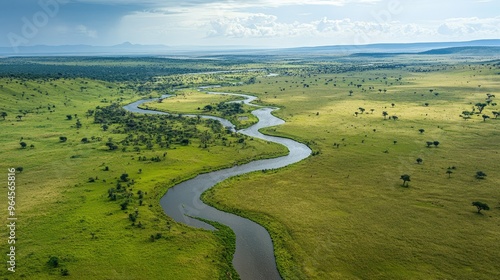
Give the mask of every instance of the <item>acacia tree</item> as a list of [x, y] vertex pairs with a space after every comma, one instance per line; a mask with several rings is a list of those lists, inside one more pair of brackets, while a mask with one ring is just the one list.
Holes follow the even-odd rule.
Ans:
[[480, 213], [481, 210], [490, 210], [489, 206], [487, 204], [477, 201], [473, 202], [472, 201], [472, 205], [476, 207], [477, 208], [477, 212]]
[[420, 133], [421, 134], [425, 132], [425, 130], [421, 128], [421, 129], [418, 130]]
[[423, 162], [422, 157], [421, 159], [420, 157], [416, 159], [417, 164], [421, 164]]
[[476, 103], [475, 105], [479, 111], [479, 114], [481, 114], [484, 109], [487, 105], [486, 103]]
[[483, 179], [488, 175], [486, 174], [485, 173], [481, 171], [477, 171], [475, 177], [478, 179]]
[[410, 175], [404, 174], [405, 175], [401, 175], [400, 179], [403, 180], [403, 186], [407, 186], [406, 187], [408, 186], [407, 182], [411, 181], [410, 179]]
[[382, 114], [384, 117], [385, 120], [386, 118], [388, 115], [389, 114], [385, 111], [383, 111]]
[[8, 114], [5, 112], [1, 112], [1, 115], [3, 119], [4, 121], [5, 119], [6, 118]]
[[20, 142], [21, 148], [24, 148], [22, 149], [26, 148], [27, 144], [24, 142]]
[[450, 169], [449, 169], [445, 172], [447, 173], [449, 177], [447, 178], [451, 178], [451, 174], [454, 172]]

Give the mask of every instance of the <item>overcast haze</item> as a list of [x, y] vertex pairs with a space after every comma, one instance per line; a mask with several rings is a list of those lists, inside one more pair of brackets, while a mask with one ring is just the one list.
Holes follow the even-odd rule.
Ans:
[[17, 1], [2, 1], [0, 21], [0, 46], [8, 47], [14, 45], [64, 45], [71, 44], [108, 45], [120, 44], [126, 41], [137, 44], [162, 44], [175, 47], [194, 46], [286, 47], [353, 44], [458, 41], [500, 38], [500, 1], [476, 0], [391, 1], [373, 0], [304, 0], [250, 0], [236, 1], [214, 0], [167, 1], [153, 0], [142, 1], [122, 0], [21, 0]]

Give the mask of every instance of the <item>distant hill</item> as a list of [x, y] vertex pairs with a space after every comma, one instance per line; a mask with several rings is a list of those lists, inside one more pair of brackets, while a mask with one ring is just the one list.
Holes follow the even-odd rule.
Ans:
[[449, 48], [435, 49], [423, 52], [419, 54], [438, 55], [449, 54], [472, 55], [500, 55], [500, 45], [499, 47], [489, 46], [477, 46], [473, 47], [453, 47]]
[[[113, 55], [182, 55], [241, 55], [254, 56], [277, 55], [292, 55], [296, 54], [305, 55], [350, 55], [355, 54], [372, 55], [391, 55], [409, 53], [419, 53], [438, 54], [440, 48], [444, 52], [458, 53], [460, 51], [465, 54], [467, 52], [473, 52], [472, 47], [500, 47], [500, 39], [493, 39], [491, 40], [480, 40], [461, 42], [406, 43], [373, 44], [363, 45], [341, 45], [272, 49], [258, 49], [247, 47], [228, 46], [214, 47], [170, 47], [163, 45], [148, 45], [134, 44], [127, 42], [118, 45], [108, 46], [72, 45], [50, 46], [45, 45], [31, 46], [22, 46], [18, 48], [16, 53], [15, 48], [7, 47], [0, 47], [0, 56], [31, 56], [54, 55], [104, 55], [108, 56]], [[498, 51], [495, 49], [486, 50], [482, 49], [483, 52], [489, 52]], [[446, 51], [443, 49], [451, 49]]]
[[21, 46], [16, 49], [9, 47], [0, 47], [0, 55], [9, 56], [50, 55], [109, 55], [140, 54], [163, 53], [168, 52], [169, 47], [164, 45], [149, 45], [133, 44], [129, 42], [126, 42], [121, 44], [110, 46], [73, 45], [68, 45], [50, 46], [46, 45], [26, 46]]
[[357, 45], [339, 45], [329, 46], [307, 47], [284, 49], [281, 51], [288, 53], [315, 53], [322, 54], [331, 53], [348, 54], [373, 53], [371, 54], [380, 53], [391, 53], [395, 54], [414, 53], [419, 53], [437, 49], [467, 47], [500, 47], [500, 39], [494, 39], [490, 40], [480, 40], [461, 42], [442, 42], [420, 43], [401, 43]]

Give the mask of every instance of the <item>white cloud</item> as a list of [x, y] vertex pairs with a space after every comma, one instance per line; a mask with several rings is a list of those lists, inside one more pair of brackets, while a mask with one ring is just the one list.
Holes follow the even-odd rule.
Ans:
[[84, 25], [77, 25], [76, 27], [76, 31], [80, 34], [82, 34], [88, 37], [93, 38], [97, 38], [97, 32], [96, 30], [92, 30], [87, 27]]
[[500, 35], [500, 17], [494, 18], [480, 19], [476, 17], [470, 18], [455, 18], [446, 20], [445, 23], [441, 24], [438, 28], [438, 33], [444, 35], [457, 36], [461, 36], [473, 34], [493, 34]]

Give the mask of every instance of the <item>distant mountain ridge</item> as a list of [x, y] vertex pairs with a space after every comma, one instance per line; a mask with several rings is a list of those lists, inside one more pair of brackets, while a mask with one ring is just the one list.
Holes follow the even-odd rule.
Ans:
[[153, 52], [165, 52], [169, 51], [169, 47], [164, 45], [149, 45], [133, 44], [129, 42], [125, 42], [117, 45], [107, 46], [94, 46], [81, 44], [79, 45], [65, 45], [51, 46], [47, 45], [27, 46], [21, 46], [17, 48], [7, 47], [0, 47], [0, 55], [12, 56], [23, 55], [21, 56], [30, 55], [59, 55], [57, 54], [66, 55], [96, 55], [102, 54], [102, 55], [125, 54], [145, 54]]
[[[21, 46], [16, 49], [9, 47], [0, 47], [0, 56], [31, 56], [54, 55], [155, 55], [186, 54], [194, 53], [202, 55], [217, 54], [237, 54], [260, 55], [272, 55], [281, 54], [285, 55], [296, 54], [316, 54], [320, 55], [327, 54], [352, 54], [375, 53], [379, 54], [384, 53], [388, 54], [407, 53], [438, 54], [448, 54], [462, 52], [471, 51], [474, 46], [478, 52], [478, 47], [500, 47], [500, 39], [489, 39], [487, 40], [479, 40], [460, 42], [440, 42], [418, 43], [390, 43], [359, 45], [338, 45], [307, 47], [272, 49], [254, 49], [247, 47], [220, 47], [220, 49], [213, 47], [201, 48], [203, 47], [186, 47], [184, 50], [179, 47], [171, 47], [164, 45], [149, 45], [133, 44], [129, 42], [125, 42], [121, 44], [110, 46], [72, 45], [48, 46], [49, 45], [27, 46]], [[488, 49], [487, 52], [498, 51], [494, 49]]]

